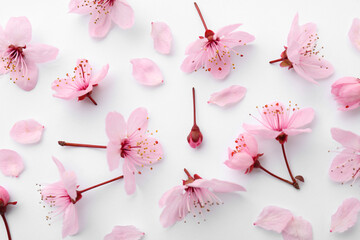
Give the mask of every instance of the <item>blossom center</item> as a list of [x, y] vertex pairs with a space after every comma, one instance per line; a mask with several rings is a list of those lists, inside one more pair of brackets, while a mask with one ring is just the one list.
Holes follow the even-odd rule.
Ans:
[[129, 154], [132, 150], [134, 148], [141, 148], [141, 146], [131, 146], [129, 139], [125, 138], [126, 139], [123, 139], [121, 143], [120, 154], [122, 158], [124, 158], [129, 155]]
[[20, 62], [20, 67], [24, 67], [22, 65], [22, 61], [24, 58], [23, 48], [24, 49], [26, 49], [26, 45], [22, 47], [13, 45], [10, 45], [5, 53], [2, 58], [2, 61], [6, 63], [4, 64], [5, 70], [14, 70], [19, 64]]
[[101, 5], [105, 7], [108, 6], [113, 6], [116, 0], [98, 0], [97, 3], [99, 5]]

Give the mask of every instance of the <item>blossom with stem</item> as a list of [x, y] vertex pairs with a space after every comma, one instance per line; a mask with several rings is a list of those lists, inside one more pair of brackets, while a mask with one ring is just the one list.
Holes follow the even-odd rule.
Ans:
[[193, 118], [194, 123], [192, 128], [191, 131], [187, 137], [187, 140], [189, 144], [192, 148], [196, 148], [200, 146], [202, 142], [203, 138], [203, 136], [196, 122], [196, 114], [195, 95], [195, 89], [193, 86], [192, 90], [193, 98]]
[[4, 223], [8, 238], [8, 240], [10, 240], [12, 239], [9, 226], [6, 218], [5, 214], [9, 205], [15, 205], [17, 204], [16, 200], [15, 202], [10, 202], [10, 197], [8, 192], [4, 187], [0, 186], [0, 214]]
[[243, 46], [250, 42], [254, 41], [255, 37], [248, 33], [240, 31], [234, 31], [242, 24], [235, 24], [226, 26], [222, 28], [216, 33], [209, 29], [208, 28], [197, 4], [198, 3], [194, 3], [197, 11], [204, 26], [205, 30], [204, 37], [200, 35], [199, 39], [192, 43], [188, 46], [185, 53], [187, 56], [181, 66], [181, 70], [187, 73], [190, 73], [202, 68], [211, 73], [214, 78], [219, 79], [224, 79], [229, 74], [231, 69], [235, 69], [234, 65], [231, 60], [231, 53], [233, 52], [242, 57], [238, 52], [232, 49], [239, 46]]
[[[102, 183], [93, 186], [82, 190], [78, 190], [77, 179], [76, 174], [72, 171], [66, 170], [60, 161], [53, 157], [53, 160], [57, 167], [60, 174], [61, 180], [57, 182], [43, 186], [40, 192], [42, 200], [51, 207], [55, 207], [59, 209], [55, 212], [49, 212], [52, 214], [59, 214], [63, 213], [63, 222], [62, 237], [64, 238], [69, 235], [74, 235], [78, 232], [79, 228], [77, 211], [75, 205], [82, 197], [83, 193], [93, 189], [107, 184], [121, 179], [124, 177], [120, 176]], [[47, 217], [48, 220], [52, 218]]]

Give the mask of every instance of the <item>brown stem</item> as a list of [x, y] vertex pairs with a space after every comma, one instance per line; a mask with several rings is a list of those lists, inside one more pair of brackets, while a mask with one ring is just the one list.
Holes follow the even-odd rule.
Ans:
[[259, 168], [270, 175], [282, 181], [291, 185], [293, 185], [293, 183], [285, 179], [278, 176], [266, 169], [262, 166], [260, 164]]
[[61, 146], [65, 146], [80, 147], [95, 148], [107, 148], [107, 146], [99, 145], [84, 144], [74, 143], [70, 143], [63, 141], [58, 141], [58, 144]]
[[189, 179], [193, 179], [193, 178], [186, 168], [184, 168], [184, 172], [185, 172]]
[[11, 236], [9, 227], [6, 219], [5, 214], [1, 214], [7, 233], [8, 239], [9, 240], [13, 239], [11, 237]]
[[207, 26], [200, 10], [196, 2], [194, 2], [195, 7], [199, 15], [204, 26], [205, 30], [208, 30]]
[[286, 59], [280, 58], [279, 59], [273, 60], [269, 62], [270, 64], [278, 62], [285, 60]]
[[122, 175], [120, 176], [115, 178], [104, 182], [93, 186], [82, 190], [81, 191], [77, 191], [81, 194], [92, 189], [102, 186], [107, 184], [118, 180], [123, 179], [124, 176]]
[[86, 98], [87, 97], [95, 104], [93, 105], [97, 105], [96, 101], [92, 98], [90, 94], [88, 94], [90, 93], [86, 94]]
[[192, 90], [193, 98], [193, 109], [194, 121], [194, 125], [196, 125], [196, 108], [195, 93], [195, 89], [193, 86]]
[[294, 178], [289, 165], [286, 154], [284, 144], [281, 144], [283, 154], [286, 165], [290, 176], [294, 184], [296, 183], [296, 182], [295, 178]]

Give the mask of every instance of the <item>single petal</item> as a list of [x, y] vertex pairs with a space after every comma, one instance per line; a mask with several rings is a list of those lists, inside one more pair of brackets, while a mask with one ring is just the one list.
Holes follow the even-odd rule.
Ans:
[[229, 87], [218, 92], [216, 92], [212, 94], [208, 103], [210, 103], [218, 105], [222, 107], [231, 104], [238, 102], [245, 96], [246, 92], [246, 88], [243, 87], [238, 85], [233, 85]]
[[337, 128], [332, 128], [331, 131], [332, 138], [339, 143], [344, 147], [353, 149], [354, 150], [360, 151], [360, 136], [359, 136], [356, 134], [349, 131], [344, 130]]
[[215, 39], [219, 37], [221, 38], [222, 37], [227, 35], [235, 30], [243, 24], [231, 24], [233, 25], [228, 25], [221, 28], [217, 31], [214, 37]]
[[298, 64], [293, 64], [294, 70], [302, 77], [311, 82], [314, 82], [314, 79], [322, 79], [327, 78], [333, 74], [334, 73], [334, 69], [332, 65], [327, 61], [315, 55], [310, 55], [312, 56], [301, 56], [300, 59], [300, 63]]
[[44, 127], [43, 125], [32, 119], [28, 119], [30, 120], [23, 120], [16, 123], [15, 123], [10, 132], [10, 134], [11, 138], [15, 140], [17, 142], [23, 144], [27, 144], [36, 143], [40, 141], [43, 133]]
[[26, 57], [26, 59], [36, 63], [40, 63], [49, 62], [47, 61], [55, 60], [58, 54], [59, 50], [56, 48], [52, 46], [44, 44], [29, 44], [25, 50], [24, 49], [24, 53]]
[[225, 161], [225, 165], [226, 165], [230, 168], [237, 170], [245, 171], [251, 166], [254, 164], [254, 161], [252, 157], [248, 153], [244, 152], [238, 152], [234, 154], [233, 155], [233, 156], [228, 159], [230, 160]]
[[107, 160], [110, 172], [119, 167], [121, 156], [121, 150], [120, 152], [121, 147], [121, 143], [115, 142], [110, 141], [107, 146]]
[[96, 85], [105, 78], [108, 72], [109, 66], [109, 64], [106, 64], [108, 65], [103, 66], [99, 73], [98, 73], [94, 76], [91, 78], [91, 85]]
[[312, 226], [309, 222], [300, 217], [294, 217], [288, 224], [284, 230], [282, 231], [282, 235], [284, 240], [312, 240], [313, 238]]
[[33, 62], [27, 61], [25, 64], [27, 65], [20, 71], [18, 70], [10, 72], [10, 79], [18, 86], [22, 89], [26, 91], [31, 91], [36, 86], [38, 79], [38, 69], [35, 63]]
[[0, 199], [5, 206], [7, 205], [10, 199], [9, 193], [8, 192], [4, 187], [0, 186]]
[[70, 203], [66, 208], [64, 212], [63, 219], [62, 237], [65, 238], [65, 237], [70, 235], [74, 235], [78, 232], [79, 228], [78, 221], [78, 217], [76, 209], [74, 204]]
[[303, 129], [285, 129], [283, 132], [288, 135], [291, 136], [297, 135], [303, 133], [311, 132], [312, 130], [310, 128], [307, 128]]
[[163, 207], [168, 204], [169, 204], [175, 200], [173, 199], [181, 198], [181, 197], [183, 194], [183, 192], [186, 187], [185, 185], [179, 185], [181, 186], [176, 186], [172, 188], [163, 194], [159, 202], [159, 206], [162, 207]]
[[293, 112], [293, 113], [289, 120], [288, 127], [289, 128], [297, 128], [302, 127], [310, 123], [314, 119], [315, 113], [314, 109], [310, 108], [305, 108], [298, 110]]
[[206, 62], [206, 69], [211, 73], [214, 78], [221, 80], [225, 78], [230, 72], [230, 71], [232, 68], [233, 67], [231, 63], [231, 56], [226, 54], [222, 56], [221, 60], [207, 61]]
[[104, 239], [105, 240], [140, 240], [145, 234], [137, 229], [136, 227], [132, 226], [115, 226], [110, 234], [106, 235]]
[[[238, 137], [238, 139], [242, 140], [239, 144], [243, 144], [242, 148], [243, 147], [246, 148], [252, 157], [256, 157], [258, 154], [258, 144], [254, 136], [250, 134], [245, 132], [245, 133], [240, 134]], [[245, 143], [245, 147], [244, 145]]]
[[359, 51], [360, 49], [360, 19], [358, 18], [354, 18], [350, 29], [348, 35], [351, 42]]
[[331, 218], [331, 223], [330, 232], [338, 232], [340, 233], [345, 231], [354, 226], [357, 220], [359, 211], [360, 211], [360, 202], [358, 199], [354, 198], [349, 198], [345, 200], [344, 200], [337, 210], [336, 213], [333, 214]]
[[254, 224], [256, 226], [262, 227], [263, 228], [267, 230], [271, 230], [280, 233], [285, 229], [289, 222], [293, 219], [293, 215], [289, 210], [274, 206], [267, 206], [269, 207], [265, 207]]
[[102, 13], [104, 14], [97, 14], [95, 11], [95, 14], [92, 14], [91, 17], [89, 24], [89, 33], [91, 37], [97, 38], [101, 38], [105, 37], [108, 33], [110, 29], [112, 21], [111, 22], [111, 18], [108, 14]]
[[243, 126], [244, 129], [248, 132], [252, 134], [261, 136], [267, 138], [273, 139], [277, 137], [280, 133], [280, 132], [269, 129], [263, 126], [255, 125], [248, 124], [244, 123]]
[[134, 12], [132, 8], [127, 2], [126, 0], [118, 0], [114, 2], [113, 8], [111, 11], [111, 19], [120, 27], [124, 29], [127, 29], [132, 27], [134, 23]]
[[196, 56], [197, 55], [194, 54], [187, 56], [182, 63], [182, 64], [180, 68], [183, 72], [188, 73], [190, 73], [194, 71], [199, 69], [202, 65], [198, 63], [199, 62], [195, 60]]
[[151, 23], [152, 27], [151, 36], [153, 38], [154, 44], [154, 48], [160, 53], [165, 54], [169, 54], [171, 50], [172, 39], [173, 39], [171, 31], [169, 27], [166, 23], [162, 22], [153, 22]]
[[126, 193], [129, 195], [133, 194], [136, 190], [135, 172], [136, 170], [133, 164], [126, 158], [125, 158], [123, 166], [123, 170], [125, 189]]
[[229, 34], [220, 41], [229, 48], [233, 48], [238, 46], [242, 46], [255, 40], [255, 37], [252, 35], [246, 32], [241, 31], [237, 31]]
[[11, 150], [5, 149], [1, 149], [0, 152], [0, 170], [5, 176], [18, 177], [23, 170], [24, 168], [23, 160], [21, 156], [16, 152]]
[[134, 78], [140, 83], [144, 85], [151, 86], [155, 86], [160, 84], [164, 82], [162, 74], [159, 68], [152, 60], [145, 58], [139, 58], [137, 59], [133, 59], [130, 61], [133, 65], [133, 71], [132, 73]]
[[8, 42], [11, 44], [18, 46], [24, 46], [29, 42], [30, 42], [32, 35], [32, 29], [31, 24], [27, 18], [25, 17], [11, 17], [8, 21], [6, 26], [5, 29], [5, 33], [7, 37]]
[[116, 112], [111, 112], [107, 114], [106, 121], [106, 133], [108, 137], [111, 141], [118, 142], [120, 143], [121, 139], [125, 138], [126, 136], [126, 123], [124, 118], [120, 113]]
[[84, 14], [88, 14], [93, 11], [94, 4], [83, 4], [85, 3], [84, 0], [70, 0], [70, 2], [68, 6], [70, 14], [71, 13]]
[[330, 167], [329, 172], [330, 179], [336, 182], [345, 183], [343, 182], [354, 181], [357, 177], [358, 179], [358, 172], [360, 165], [360, 156], [355, 153], [354, 150], [350, 149], [345, 149], [334, 158]]
[[199, 38], [187, 46], [185, 53], [187, 55], [196, 54], [200, 52], [205, 46], [208, 42], [209, 41], [205, 38]]
[[148, 125], [148, 113], [146, 109], [144, 108], [136, 108], [131, 114], [127, 122], [127, 137], [131, 138], [135, 138], [141, 135], [146, 133]]
[[216, 192], [224, 193], [238, 191], [246, 191], [246, 189], [240, 185], [226, 181], [222, 181], [217, 179], [205, 180], [207, 179], [198, 179], [192, 183], [188, 184], [187, 185], [191, 187], [204, 188], [209, 188]]
[[57, 158], [53, 157], [52, 158], [54, 162], [58, 168], [63, 186], [72, 200], [76, 200], [77, 194], [77, 178], [75, 172], [71, 171], [66, 171], [63, 165]]

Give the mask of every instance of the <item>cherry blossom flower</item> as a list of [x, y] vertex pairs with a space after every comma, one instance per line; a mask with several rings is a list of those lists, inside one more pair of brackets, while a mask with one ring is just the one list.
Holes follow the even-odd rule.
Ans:
[[246, 88], [243, 87], [238, 85], [233, 85], [229, 87], [218, 92], [216, 92], [212, 94], [208, 103], [215, 104], [222, 107], [229, 105], [234, 104], [242, 100], [246, 93]]
[[358, 18], [354, 18], [350, 29], [348, 35], [351, 42], [359, 51], [360, 49], [360, 19]]
[[211, 73], [214, 78], [219, 79], [224, 79], [229, 74], [231, 69], [235, 69], [234, 65], [231, 60], [231, 53], [240, 54], [233, 49], [239, 46], [243, 46], [255, 40], [254, 36], [242, 31], [234, 31], [242, 24], [235, 24], [226, 26], [220, 29], [215, 34], [213, 31], [208, 29], [200, 11], [196, 3], [194, 4], [202, 21], [206, 31], [204, 37], [200, 36], [199, 39], [192, 43], [188, 46], [185, 53], [187, 56], [181, 65], [181, 69], [183, 72], [190, 73], [202, 68]]
[[317, 31], [315, 23], [308, 23], [299, 27], [298, 18], [298, 14], [295, 15], [290, 31], [288, 35], [287, 44], [288, 45], [285, 49], [281, 54], [281, 58], [276, 60], [270, 61], [270, 63], [281, 62], [280, 67], [288, 67], [288, 69], [294, 68], [297, 74], [303, 78], [309, 81], [317, 84], [316, 79], [321, 79], [326, 78], [332, 75], [334, 71], [333, 66], [327, 61], [323, 59], [323, 57], [317, 49], [317, 41], [319, 38], [316, 32]]
[[110, 29], [112, 21], [120, 27], [120, 28], [127, 29], [132, 27], [134, 23], [134, 14], [133, 10], [126, 0], [71, 0], [69, 4], [69, 9], [71, 13], [84, 14], [90, 14], [91, 18], [89, 24], [89, 33], [91, 37], [102, 38], [106, 36]]
[[354, 226], [356, 222], [358, 217], [358, 213], [360, 212], [360, 202], [358, 199], [354, 198], [349, 198], [345, 200], [344, 200], [337, 210], [336, 213], [333, 214], [331, 218], [331, 223], [330, 232], [338, 232], [340, 233], [346, 231], [350, 228]]
[[5, 187], [0, 186], [0, 214], [2, 218], [7, 232], [8, 238], [10, 240], [12, 239], [11, 236], [10, 230], [5, 214], [9, 205], [15, 205], [17, 204], [16, 200], [15, 202], [9, 202], [10, 198], [8, 191], [4, 188]]
[[122, 167], [124, 176], [125, 188], [127, 194], [132, 194], [136, 191], [135, 174], [139, 172], [136, 168], [136, 166], [140, 167], [153, 165], [162, 158], [163, 153], [161, 145], [157, 140], [147, 133], [148, 119], [148, 114], [146, 108], [136, 108], [131, 114], [127, 122], [121, 114], [116, 112], [110, 112], [106, 118], [106, 132], [109, 139], [109, 142], [107, 146], [107, 157], [109, 168], [111, 171], [119, 167], [121, 158], [124, 161]]
[[344, 149], [335, 157], [330, 167], [329, 171], [329, 175], [332, 180], [336, 182], [342, 182], [340, 183], [351, 181], [355, 181], [359, 177], [360, 165], [360, 136], [357, 135], [349, 131], [347, 131], [337, 128], [332, 128], [331, 130], [332, 138], [343, 146]]
[[58, 79], [54, 81], [52, 85], [52, 89], [56, 92], [53, 96], [58, 98], [67, 99], [65, 100], [73, 99], [84, 100], [87, 96], [96, 106], [97, 104], [91, 95], [93, 90], [99, 83], [101, 81], [105, 78], [108, 72], [109, 66], [108, 64], [104, 66], [99, 73], [93, 76], [92, 73], [92, 68], [87, 59], [79, 59], [75, 68], [74, 69], [74, 76], [70, 77], [67, 73], [67, 77], [63, 79]]
[[172, 39], [173, 39], [171, 31], [169, 27], [166, 23], [162, 22], [152, 22], [151, 25], [152, 26], [151, 35], [154, 41], [154, 48], [160, 53], [165, 54], [169, 54], [171, 50]]
[[16, 123], [15, 123], [10, 132], [10, 134], [11, 138], [15, 140], [17, 142], [23, 144], [29, 144], [36, 143], [40, 141], [43, 133], [44, 128], [45, 127], [33, 119], [29, 119], [27, 120], [23, 120]]
[[0, 75], [9, 73], [11, 82], [12, 81], [22, 89], [26, 91], [30, 91], [36, 86], [38, 79], [38, 69], [36, 65], [38, 63], [44, 63], [55, 59], [58, 54], [58, 49], [49, 45], [41, 44], [30, 44], [32, 33], [32, 28], [29, 20], [25, 17], [11, 17], [8, 22], [4, 30], [0, 25]]
[[185, 218], [188, 213], [192, 213], [195, 217], [198, 212], [201, 216], [203, 209], [210, 211], [209, 207], [223, 203], [215, 193], [225, 193], [237, 191], [246, 191], [245, 188], [237, 184], [225, 181], [214, 179], [209, 180], [203, 179], [198, 175], [191, 176], [185, 168], [184, 170], [188, 177], [188, 179], [183, 181], [183, 185], [176, 186], [165, 192], [159, 202], [160, 207], [165, 207], [160, 217], [160, 221], [163, 227], [169, 227]]
[[133, 59], [130, 61], [133, 66], [133, 71], [132, 73], [134, 78], [141, 84], [149, 86], [156, 86], [163, 83], [164, 79], [160, 69], [153, 61], [147, 58], [139, 58], [137, 59]]
[[193, 117], [194, 118], [193, 120], [194, 122], [191, 130], [188, 136], [187, 135], [187, 140], [189, 144], [192, 148], [196, 148], [200, 146], [203, 140], [203, 136], [196, 122], [196, 114], [195, 95], [195, 89], [193, 86], [192, 90], [193, 98], [193, 112], [194, 110]]
[[360, 103], [360, 80], [359, 78], [351, 77], [344, 77], [337, 80], [337, 81], [332, 84], [332, 88], [331, 93], [334, 95], [335, 99], [338, 103], [340, 105], [339, 110], [344, 111], [351, 110], [359, 107]]
[[24, 169], [24, 165], [22, 157], [16, 152], [12, 150], [6, 149], [0, 149], [0, 171], [6, 176], [17, 177], [21, 174]]
[[141, 232], [133, 226], [116, 226], [112, 229], [114, 230], [109, 234], [105, 236], [104, 240], [139, 240], [143, 238], [144, 234], [145, 233]]

